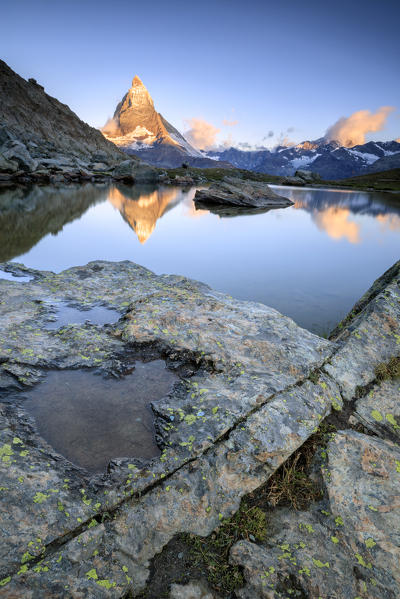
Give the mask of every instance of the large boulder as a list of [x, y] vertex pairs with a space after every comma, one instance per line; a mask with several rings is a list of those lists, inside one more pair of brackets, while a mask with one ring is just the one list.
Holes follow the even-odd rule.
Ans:
[[15, 161], [6, 159], [0, 152], [0, 173], [13, 173], [17, 171], [18, 169], [18, 165]]
[[305, 182], [306, 183], [313, 183], [320, 182], [321, 178], [319, 174], [311, 171], [300, 169], [296, 171], [294, 176], [299, 178]]
[[28, 150], [24, 144], [18, 141], [12, 141], [7, 143], [3, 151], [3, 155], [7, 160], [11, 160], [17, 163], [21, 170], [29, 172], [36, 170], [38, 165], [37, 161], [32, 158]]
[[265, 183], [241, 179], [237, 177], [225, 177], [222, 181], [213, 183], [210, 187], [201, 190], [197, 190], [194, 201], [205, 206], [210, 205], [224, 205], [247, 208], [281, 208], [289, 206], [293, 204], [291, 200], [277, 194]]
[[305, 184], [305, 180], [297, 176], [290, 176], [282, 179], [282, 184], [285, 185], [304, 186]]
[[139, 161], [130, 160], [128, 159], [117, 165], [113, 172], [113, 176], [117, 179], [139, 183], [157, 182], [159, 175], [157, 169], [154, 168]]

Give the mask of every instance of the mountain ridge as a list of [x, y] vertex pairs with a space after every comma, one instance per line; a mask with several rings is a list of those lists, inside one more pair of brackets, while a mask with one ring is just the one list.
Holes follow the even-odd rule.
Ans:
[[343, 146], [337, 141], [328, 141], [324, 138], [312, 141], [305, 141], [293, 146], [279, 146], [273, 150], [263, 149], [251, 151], [232, 147], [224, 150], [212, 150], [203, 154], [215, 160], [229, 161], [234, 167], [279, 176], [291, 176], [299, 169], [306, 169], [318, 174], [324, 179], [341, 179], [400, 167], [400, 144], [396, 140], [384, 142], [368, 142], [350, 147]]

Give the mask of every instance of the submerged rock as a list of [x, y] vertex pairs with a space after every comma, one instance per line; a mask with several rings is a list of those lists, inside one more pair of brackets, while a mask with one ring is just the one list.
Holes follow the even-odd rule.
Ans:
[[222, 181], [211, 184], [210, 187], [201, 190], [197, 190], [194, 200], [197, 204], [206, 205], [224, 205], [247, 208], [281, 208], [293, 205], [293, 202], [287, 198], [278, 195], [265, 183], [241, 179], [234, 177], [225, 177]]

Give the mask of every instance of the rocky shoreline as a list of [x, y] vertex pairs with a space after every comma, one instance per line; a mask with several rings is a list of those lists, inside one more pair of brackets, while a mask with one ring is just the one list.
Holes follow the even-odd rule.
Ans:
[[[3, 597], [134, 597], [145, 590], [151, 561], [179, 532], [207, 535], [238, 510], [241, 498], [259, 489], [332, 413], [339, 415], [340, 427], [325, 449], [315, 456], [314, 475], [324, 490], [323, 498], [302, 512], [278, 508], [271, 513], [264, 543], [241, 541], [232, 547], [230, 561], [243, 567], [246, 585], [235, 590], [235, 597], [276, 599], [281, 596], [394, 599], [400, 584], [399, 556], [400, 520], [399, 516], [400, 458], [397, 442], [400, 423], [398, 379], [382, 380], [377, 374], [400, 358], [400, 262], [378, 281], [328, 341], [299, 328], [292, 320], [263, 305], [237, 301], [202, 284], [179, 276], [157, 276], [134, 263], [95, 262], [57, 274], [37, 271], [12, 263], [1, 265], [11, 280], [0, 280], [1, 294], [0, 382], [1, 396], [1, 525], [3, 537], [0, 582]], [[157, 441], [161, 454], [148, 461], [115, 455], [106, 472], [91, 475], [69, 462], [44, 440], [24, 406], [24, 392], [41, 384], [50, 371], [83, 371], [122, 379], [133, 362], [160, 359], [180, 378], [170, 393], [152, 404]], [[97, 325], [89, 322], [49, 328], [62, 301], [80, 312], [100, 306], [120, 313], [116, 324]], [[193, 580], [192, 591], [174, 587], [172, 597], [193, 597]]]

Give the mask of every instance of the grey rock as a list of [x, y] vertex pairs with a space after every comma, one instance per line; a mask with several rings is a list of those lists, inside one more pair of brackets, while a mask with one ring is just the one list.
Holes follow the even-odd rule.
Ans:
[[283, 186], [284, 185], [288, 185], [303, 186], [305, 185], [305, 181], [302, 178], [294, 176], [290, 176], [292, 177], [284, 177], [282, 181]]
[[400, 519], [398, 514], [399, 504], [400, 450], [395, 445], [351, 431], [337, 433], [329, 444], [327, 453], [328, 461], [321, 469], [327, 488], [327, 498], [316, 504], [307, 512], [295, 512], [281, 508], [271, 514], [268, 540], [261, 546], [242, 540], [231, 549], [231, 562], [244, 567], [246, 586], [237, 592], [239, 599], [277, 599], [283, 596], [338, 599], [359, 597], [363, 599], [397, 599], [400, 582]]
[[[236, 513], [242, 497], [263, 485], [279, 466], [317, 430], [322, 419], [343, 406], [339, 385], [325, 371], [333, 360], [341, 387], [346, 388], [339, 356], [349, 348], [346, 334], [335, 343], [314, 336], [274, 310], [260, 304], [236, 301], [200, 283], [177, 276], [156, 276], [148, 270], [128, 262], [114, 264], [100, 261], [57, 274], [30, 270], [10, 263], [2, 268], [34, 278], [30, 282], [0, 281], [3, 302], [0, 306], [0, 381], [9, 392], [12, 376], [16, 385], [34, 386], [44, 375], [43, 369], [96, 367], [109, 374], [130, 348], [140, 352], [150, 348], [153, 356], [167, 357], [171, 365], [190, 368], [191, 376], [178, 382], [168, 396], [152, 403], [161, 455], [145, 463], [128, 457], [115, 457], [106, 473], [89, 477], [49, 447], [27, 421], [22, 404], [17, 410], [12, 401], [0, 411], [2, 485], [0, 527], [5, 531], [0, 565], [3, 596], [8, 599], [27, 595], [34, 599], [50, 596], [94, 599], [140, 593], [146, 585], [151, 560], [177, 533], [188, 532], [203, 536], [215, 530], [223, 519]], [[393, 443], [346, 430], [332, 438], [319, 475], [328, 490], [325, 499], [300, 515], [281, 509], [273, 513], [266, 546], [243, 542], [233, 548], [231, 561], [244, 566], [247, 585], [237, 597], [274, 599], [287, 590], [290, 596], [378, 599], [394, 599], [400, 580], [398, 563], [400, 539], [398, 510], [400, 451]], [[121, 312], [119, 323], [104, 328], [86, 324], [67, 328], [62, 334], [46, 329], [46, 324], [54, 315], [47, 304], [65, 300], [87, 307], [100, 303]], [[380, 326], [384, 307], [382, 298], [392, 301], [392, 275], [378, 287], [351, 323], [368, 315], [364, 344], [382, 343], [373, 325]], [[360, 346], [355, 346], [355, 360], [347, 353], [347, 372], [360, 372]], [[397, 351], [396, 346], [384, 342], [374, 354]]]
[[363, 387], [374, 381], [376, 367], [380, 364], [399, 354], [400, 326], [400, 260], [377, 280], [339, 326], [335, 329], [333, 337], [340, 345], [340, 350], [334, 355], [324, 369], [339, 383], [344, 399], [349, 400], [354, 398], [359, 387]]
[[320, 182], [321, 178], [319, 174], [308, 170], [304, 170], [300, 169], [296, 171], [294, 176], [301, 179], [305, 182], [307, 183], [311, 183]]
[[125, 160], [117, 165], [114, 169], [113, 174], [114, 178], [126, 181], [130, 181], [139, 183], [152, 182], [158, 181], [158, 171], [154, 168], [144, 164], [136, 160]]
[[354, 418], [365, 427], [383, 439], [388, 439], [398, 443], [400, 442], [400, 380], [389, 380], [373, 386], [371, 390], [363, 397], [356, 402], [355, 409]]
[[[197, 533], [210, 531], [238, 508], [240, 497], [263, 483], [287, 456], [307, 438], [330, 409], [338, 389], [327, 377], [315, 385], [306, 379], [310, 372], [321, 366], [334, 349], [334, 345], [298, 327], [294, 322], [264, 305], [236, 301], [203, 285], [178, 276], [157, 276], [135, 264], [96, 262], [55, 275], [12, 266], [6, 267], [35, 278], [30, 282], [0, 281], [3, 302], [0, 306], [0, 353], [4, 385], [9, 389], [9, 373], [20, 385], [36, 384], [44, 368], [112, 367], [114, 356], [123, 354], [129, 346], [148, 347], [172, 360], [197, 363], [198, 373], [189, 381], [178, 384], [168, 399], [154, 403], [159, 440], [164, 449], [161, 457], [136, 467], [130, 458], [115, 460], [109, 474], [89, 479], [56, 453], [25, 423], [23, 411], [12, 416], [18, 423], [18, 439], [6, 414], [3, 419], [3, 440], [2, 485], [8, 490], [2, 497], [2, 529], [6, 531], [0, 573], [5, 579], [12, 570], [18, 573], [24, 554], [27, 564], [60, 536], [70, 532], [74, 538], [81, 522], [89, 523], [104, 511], [115, 510], [117, 518], [103, 527], [96, 557], [74, 540], [57, 555], [48, 554], [46, 571], [27, 569], [3, 588], [5, 595], [31, 589], [32, 597], [42, 597], [61, 577], [68, 588], [64, 595], [73, 597], [83, 587], [87, 597], [101, 597], [98, 580], [111, 580], [117, 597], [132, 585], [125, 577], [133, 578], [135, 590], [142, 588], [148, 575], [148, 562], [178, 531], [191, 530]], [[59, 336], [45, 327], [52, 314], [48, 304], [65, 298], [85, 307], [98, 302], [128, 313], [113, 329], [115, 334], [91, 325], [76, 326]], [[95, 524], [83, 534], [88, 537], [101, 529]], [[153, 310], [159, 310], [158, 326], [154, 326]], [[40, 538], [42, 542], [29, 545], [32, 538]], [[85, 575], [95, 569], [97, 579]], [[156, 517], [161, 526], [153, 526]]]
[[170, 599], [218, 599], [218, 595], [210, 589], [210, 587], [203, 582], [198, 581], [194, 581], [184, 585], [176, 584], [171, 584]]
[[103, 151], [99, 151], [92, 154], [91, 159], [94, 162], [98, 162], [105, 163], [107, 164], [110, 159], [110, 158], [109, 154]]
[[18, 165], [16, 161], [10, 160], [4, 157], [4, 155], [0, 153], [0, 173], [14, 173], [18, 171]]
[[14, 141], [10, 142], [7, 142], [7, 148], [3, 152], [3, 157], [9, 160], [16, 162], [21, 169], [28, 172], [33, 171], [37, 168], [38, 164], [31, 156], [29, 152], [24, 144], [18, 141]]
[[110, 168], [108, 164], [101, 162], [95, 162], [97, 163], [90, 164], [89, 167], [93, 172], [104, 172], [109, 170]]
[[0, 126], [0, 147], [4, 145], [6, 142], [15, 140], [15, 136], [4, 126]]
[[71, 158], [60, 155], [56, 155], [55, 157], [51, 158], [43, 158], [39, 161], [41, 165], [49, 169], [54, 170], [59, 170], [61, 171], [70, 168], [74, 166], [74, 162]]
[[279, 195], [275, 194], [267, 184], [253, 181], [245, 180], [235, 177], [225, 177], [222, 181], [211, 184], [210, 187], [196, 191], [194, 201], [199, 204], [206, 205], [224, 205], [247, 208], [281, 208], [293, 205], [292, 201]]

